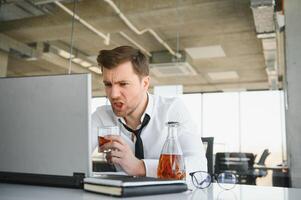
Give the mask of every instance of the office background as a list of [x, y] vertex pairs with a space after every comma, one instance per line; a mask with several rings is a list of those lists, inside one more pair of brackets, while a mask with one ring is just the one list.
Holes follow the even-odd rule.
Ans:
[[[215, 136], [216, 150], [221, 149], [236, 151], [250, 150], [255, 154], [263, 150], [264, 146], [249, 147], [243, 142], [247, 138], [253, 138], [249, 132], [254, 127], [263, 127], [268, 124], [276, 129], [268, 139], [277, 135], [276, 149], [267, 145], [271, 152], [270, 159], [276, 154], [281, 154], [275, 163], [286, 161], [290, 170], [292, 186], [301, 188], [300, 129], [300, 118], [301, 114], [300, 103], [300, 86], [299, 82], [301, 41], [300, 14], [301, 6], [298, 0], [283, 1], [279, 0], [204, 0], [194, 1], [166, 0], [162, 1], [152, 0], [143, 1], [135, 0], [104, 1], [96, 0], [63, 0], [59, 1], [31, 0], [0, 0], [0, 77], [32, 76], [77, 73], [91, 73], [92, 77], [93, 97], [103, 97], [104, 93], [100, 71], [96, 64], [96, 54], [101, 49], [108, 49], [121, 45], [134, 45], [149, 56], [151, 64], [152, 86], [149, 92], [154, 92], [155, 86], [174, 85], [182, 85], [183, 93], [192, 96], [194, 100], [199, 98], [200, 113], [204, 113], [195, 121], [201, 121], [200, 132], [201, 136], [211, 136], [210, 129], [206, 122], [213, 118], [213, 122], [217, 122], [214, 115], [206, 114], [206, 109], [217, 109], [222, 112], [232, 107], [234, 121], [225, 124], [225, 132], [232, 134], [235, 141], [228, 141], [220, 136]], [[272, 110], [278, 121], [271, 120], [267, 117], [266, 121], [261, 120], [252, 126], [247, 124], [251, 120], [238, 115], [247, 112], [243, 106], [255, 92], [276, 96], [270, 100], [279, 102]], [[257, 108], [263, 107], [270, 114], [268, 108], [273, 104], [260, 101]], [[218, 100], [226, 100], [231, 99], [229, 104], [222, 106]], [[226, 129], [232, 123], [239, 124], [233, 129]], [[209, 98], [216, 104], [211, 107], [207, 103]], [[268, 130], [261, 128], [260, 131], [268, 132]], [[214, 130], [220, 134], [221, 130]]]

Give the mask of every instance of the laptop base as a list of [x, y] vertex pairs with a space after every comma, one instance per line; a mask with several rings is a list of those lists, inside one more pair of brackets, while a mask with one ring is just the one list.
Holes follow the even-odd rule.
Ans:
[[83, 173], [74, 173], [73, 176], [48, 175], [42, 174], [21, 173], [7, 172], [0, 172], [0, 182], [9, 183], [25, 184], [34, 185], [51, 186], [56, 187], [77, 188], [83, 188], [83, 179], [85, 178], [85, 174]]

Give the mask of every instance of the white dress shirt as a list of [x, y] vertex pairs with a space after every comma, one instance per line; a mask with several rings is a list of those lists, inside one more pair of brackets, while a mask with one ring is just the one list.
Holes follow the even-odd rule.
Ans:
[[[141, 138], [143, 142], [144, 156], [144, 162], [146, 170], [146, 176], [157, 177], [157, 168], [159, 159], [163, 146], [168, 134], [166, 123], [169, 121], [175, 121], [180, 123], [178, 130], [178, 139], [182, 149], [185, 161], [186, 173], [186, 179], [188, 179], [189, 173], [195, 171], [207, 171], [207, 160], [205, 156], [204, 148], [200, 137], [197, 132], [197, 128], [191, 119], [190, 115], [183, 102], [178, 98], [169, 98], [148, 94], [148, 104], [141, 118], [141, 123], [146, 112], [150, 116], [150, 120], [147, 126], [142, 129]], [[107, 105], [96, 108], [98, 109], [92, 114], [92, 145], [95, 149], [97, 145], [97, 127], [115, 125], [120, 126], [121, 136], [128, 144], [134, 153], [135, 151], [135, 143], [132, 139], [132, 133], [126, 130], [118, 119], [125, 123], [124, 119], [117, 117], [113, 112], [111, 106]], [[122, 171], [121, 167], [116, 166], [118, 171]]]

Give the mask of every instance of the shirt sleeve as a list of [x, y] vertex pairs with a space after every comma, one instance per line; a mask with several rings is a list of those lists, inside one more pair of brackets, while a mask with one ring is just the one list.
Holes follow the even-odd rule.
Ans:
[[146, 172], [146, 176], [149, 177], [157, 177], [157, 173], [158, 161], [159, 163], [158, 159], [143, 159], [144, 164], [145, 166]]

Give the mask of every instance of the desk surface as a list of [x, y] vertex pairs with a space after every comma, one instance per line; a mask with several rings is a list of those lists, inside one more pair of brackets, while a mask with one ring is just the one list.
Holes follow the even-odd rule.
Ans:
[[[301, 195], [301, 189], [290, 188], [270, 187], [255, 186], [243, 185], [237, 185], [234, 189], [227, 191], [223, 191], [217, 184], [213, 184], [208, 188], [203, 190], [197, 189], [193, 191], [188, 191], [183, 193], [179, 193], [162, 195], [144, 196], [143, 199], [150, 200], [160, 200], [165, 199], [180, 200], [196, 200], [227, 199], [247, 200], [260, 199], [287, 200], [299, 200]], [[25, 185], [13, 184], [8, 184], [0, 183], [0, 199], [7, 200], [13, 199], [14, 200], [25, 200], [23, 199], [39, 200], [43, 199], [44, 200], [52, 199], [61, 200], [98, 200], [121, 199], [119, 198], [113, 197], [97, 194], [86, 192], [80, 189], [56, 188], [52, 187], [38, 186]], [[141, 197], [133, 197], [131, 198], [125, 198], [128, 199], [141, 199]]]

